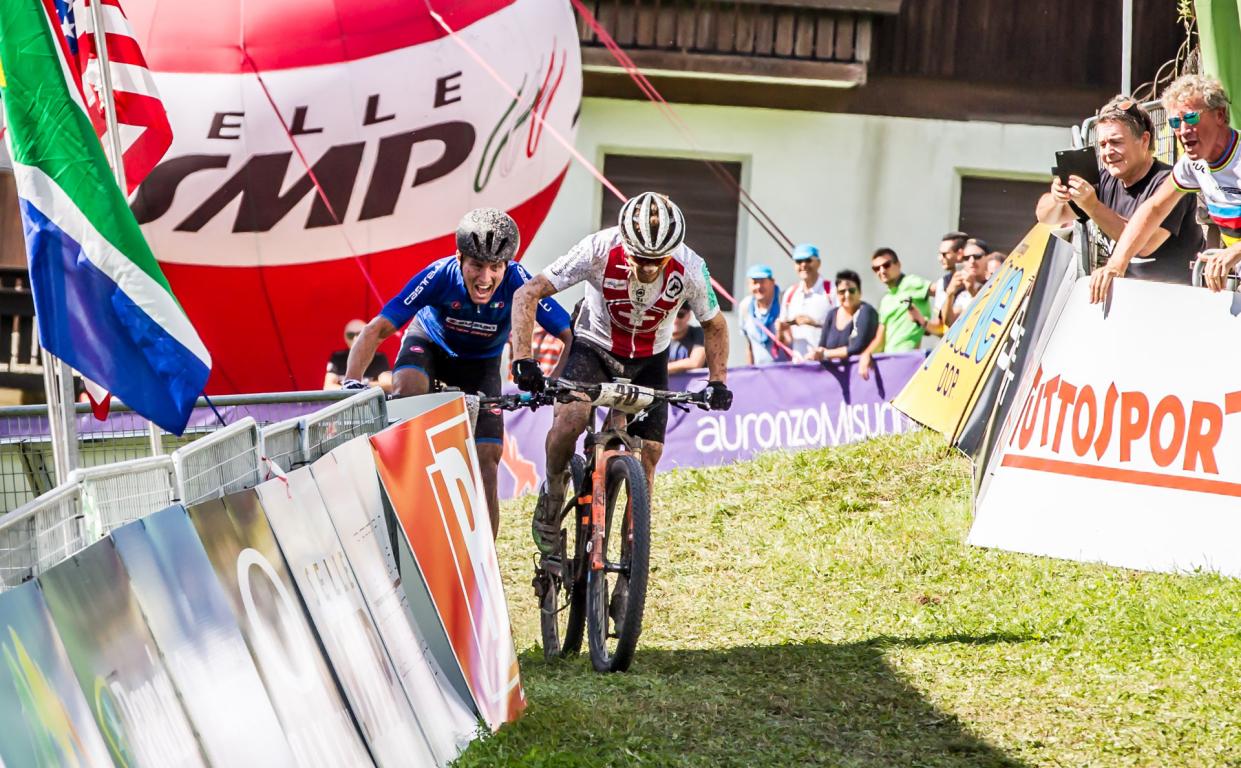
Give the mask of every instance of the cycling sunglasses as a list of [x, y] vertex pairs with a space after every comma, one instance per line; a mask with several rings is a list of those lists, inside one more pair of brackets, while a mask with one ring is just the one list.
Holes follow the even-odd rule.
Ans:
[[1192, 126], [1196, 125], [1200, 122], [1201, 116], [1198, 111], [1189, 111], [1180, 116], [1168, 116], [1167, 121], [1168, 125], [1174, 130], [1178, 130], [1181, 126], [1182, 122], [1188, 126]]

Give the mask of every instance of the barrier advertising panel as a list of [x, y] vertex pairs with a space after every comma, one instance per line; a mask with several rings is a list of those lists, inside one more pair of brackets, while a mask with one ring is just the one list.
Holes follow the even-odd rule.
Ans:
[[176, 505], [114, 530], [111, 535], [130, 579], [131, 588], [210, 764], [219, 766], [258, 765], [274, 768], [295, 766], [292, 753], [223, 590], [184, 507]]
[[41, 576], [40, 581], [50, 612], [81, 687], [86, 694], [99, 729], [117, 766], [205, 766], [201, 749], [130, 588], [129, 577], [110, 538], [102, 539]]
[[348, 766], [373, 764], [348, 711], [306, 616], [295, 585], [253, 489], [189, 507], [189, 514], [218, 578], [229, 597], [233, 612], [299, 765]]
[[370, 438], [381, 482], [452, 645], [453, 651], [484, 720], [493, 730], [520, 715], [525, 703], [496, 556], [464, 397], [458, 395]]
[[112, 762], [55, 628], [37, 582], [32, 581], [0, 594], [0, 734], [0, 764], [9, 768], [43, 768], [47, 766], [80, 766], [84, 768], [111, 768]]
[[1052, 237], [1037, 275], [1026, 298], [1020, 305], [1007, 334], [999, 342], [1000, 348], [993, 371], [982, 382], [978, 399], [967, 417], [955, 444], [975, 461], [975, 476], [980, 477], [993, 453], [996, 434], [1004, 422], [1016, 399], [1018, 386], [1031, 360], [1037, 360], [1068, 299], [1077, 276], [1077, 256], [1071, 244], [1057, 237]]
[[[910, 381], [926, 358], [922, 352], [876, 356], [869, 379], [862, 379], [854, 362], [819, 364], [779, 364], [729, 369], [728, 385], [735, 395], [732, 408], [726, 412], [670, 409], [664, 454], [660, 464], [662, 468], [712, 466], [748, 459], [764, 452], [775, 450], [799, 450], [841, 445], [881, 435], [901, 433], [910, 427], [910, 421], [888, 402]], [[536, 411], [521, 410], [506, 415], [506, 436], [499, 477], [501, 496], [510, 498], [536, 491], [544, 475], [545, 441], [552, 419], [552, 408], [541, 408]], [[671, 390], [702, 389], [702, 378], [683, 374], [670, 377]]]
[[335, 672], [377, 766], [435, 766], [436, 760], [386, 653], [362, 597], [350, 564], [333, 527], [309, 468], [300, 468], [282, 478], [265, 482], [255, 489]]
[[[1202, 289], [1125, 280], [1115, 281], [1108, 311], [1088, 303], [1088, 278], [1079, 280], [1040, 360], [1023, 384], [1019, 405], [1010, 411], [969, 539], [973, 544], [1144, 569], [1170, 571], [1201, 568], [1241, 577], [1241, 481], [1241, 358], [1231, 352], [1241, 346], [1241, 299], [1232, 293], [1212, 294]], [[1175, 323], [1152, 322], [1154, 308]]]
[[947, 436], [952, 443], [957, 441], [991, 374], [999, 352], [1043, 262], [1047, 249], [1055, 243], [1048, 228], [1040, 224], [1035, 226], [1017, 246], [961, 317], [956, 320], [945, 335], [943, 342], [927, 359], [918, 373], [894, 400], [895, 407], [916, 421]]
[[439, 764], [444, 765], [454, 760], [477, 733], [478, 716], [455, 660], [449, 658], [447, 670], [430, 652], [427, 634], [444, 634], [438, 619], [416, 622], [402, 585], [385, 518], [382, 490], [376, 471], [374, 456], [368, 441], [359, 438], [337, 448], [311, 465], [312, 474], [354, 573], [363, 598], [378, 629], [379, 635]]

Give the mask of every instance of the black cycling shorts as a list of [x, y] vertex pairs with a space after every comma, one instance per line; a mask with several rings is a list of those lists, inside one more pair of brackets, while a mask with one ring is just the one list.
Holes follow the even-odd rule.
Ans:
[[[618, 357], [594, 344], [575, 336], [561, 378], [577, 383], [586, 384], [604, 383], [624, 379], [633, 384], [663, 390], [668, 389], [668, 354], [667, 349], [653, 356], [642, 358], [626, 358]], [[659, 443], [664, 442], [668, 418], [668, 404], [665, 400], [651, 407], [641, 419], [635, 422], [631, 416], [629, 432], [633, 436]]]
[[[402, 341], [401, 349], [394, 366], [394, 374], [407, 367], [421, 371], [432, 381], [437, 381], [446, 386], [457, 388], [468, 394], [501, 395], [500, 357], [477, 359], [460, 358], [450, 355], [433, 341], [419, 336], [407, 335]], [[504, 432], [502, 412], [498, 409], [480, 409], [475, 428], [476, 442], [502, 443]]]

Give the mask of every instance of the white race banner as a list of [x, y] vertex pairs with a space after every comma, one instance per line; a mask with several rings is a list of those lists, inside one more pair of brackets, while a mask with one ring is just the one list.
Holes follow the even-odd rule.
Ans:
[[998, 457], [981, 489], [970, 544], [1155, 571], [1206, 570], [1241, 576], [1241, 355], [1241, 295], [1121, 279], [1115, 282], [1108, 307], [1089, 304], [1089, 280], [1080, 278], [1038, 364], [1029, 366], [1019, 399], [1001, 432]]

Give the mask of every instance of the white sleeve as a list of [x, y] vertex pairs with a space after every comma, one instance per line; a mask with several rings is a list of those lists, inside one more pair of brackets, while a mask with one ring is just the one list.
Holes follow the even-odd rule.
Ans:
[[[595, 262], [601, 257], [596, 243], [597, 239], [594, 234], [583, 239], [568, 252], [550, 265], [542, 273], [558, 292], [589, 278], [595, 266]], [[606, 259], [606, 252], [601, 255]]]
[[699, 258], [699, 266], [686, 269], [688, 281], [690, 286], [686, 300], [694, 314], [700, 323], [712, 320], [720, 311], [718, 299], [711, 283], [709, 271], [705, 261]]

